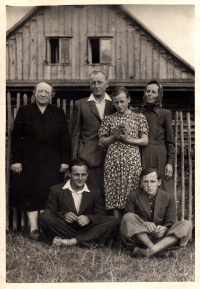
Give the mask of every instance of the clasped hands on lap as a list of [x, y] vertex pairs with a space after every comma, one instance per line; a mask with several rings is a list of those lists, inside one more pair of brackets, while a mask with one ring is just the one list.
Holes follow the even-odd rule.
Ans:
[[148, 229], [148, 233], [158, 238], [162, 238], [164, 236], [168, 229], [167, 227], [161, 225], [157, 225], [157, 226], [152, 222], [148, 222], [146, 221], [142, 224]]
[[89, 224], [90, 222], [89, 218], [88, 217], [84, 215], [78, 216], [71, 212], [69, 212], [64, 215], [64, 220], [69, 223], [77, 222], [80, 226], [85, 226]]

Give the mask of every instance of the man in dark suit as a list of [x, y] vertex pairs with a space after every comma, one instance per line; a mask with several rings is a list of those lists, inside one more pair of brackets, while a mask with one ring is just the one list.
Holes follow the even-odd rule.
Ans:
[[138, 258], [154, 256], [161, 257], [172, 257], [175, 255], [175, 251], [169, 250], [165, 250], [174, 246], [185, 246], [190, 239], [191, 235], [192, 226], [191, 222], [185, 220], [183, 221], [176, 222], [176, 212], [174, 199], [172, 195], [162, 190], [158, 189], [158, 187], [161, 183], [161, 177], [159, 171], [154, 168], [145, 168], [141, 174], [141, 189], [133, 192], [129, 195], [124, 212], [125, 214], [121, 223], [121, 232], [122, 242], [128, 247], [133, 247], [132, 257]]
[[91, 244], [96, 245], [106, 240], [109, 235], [115, 231], [118, 224], [118, 220], [115, 217], [106, 215], [101, 196], [99, 191], [85, 184], [88, 176], [89, 170], [88, 172], [89, 165], [86, 161], [78, 159], [73, 159], [69, 166], [69, 174], [70, 180], [66, 182], [52, 187], [46, 205], [45, 211], [40, 216], [40, 223], [43, 233], [52, 240], [54, 245], [58, 245], [71, 246], [79, 244], [79, 243], [91, 248]]
[[80, 158], [85, 160], [89, 162], [90, 168], [90, 173], [88, 179], [88, 184], [91, 184], [95, 187], [103, 191], [103, 170], [104, 162], [106, 151], [101, 148], [98, 143], [99, 142], [98, 131], [100, 127], [103, 117], [110, 114], [114, 112], [112, 103], [111, 99], [106, 92], [106, 88], [108, 87], [107, 77], [103, 72], [99, 71], [93, 71], [90, 76], [90, 88], [92, 92], [89, 98], [81, 99], [75, 102], [73, 121], [72, 138], [72, 158]]

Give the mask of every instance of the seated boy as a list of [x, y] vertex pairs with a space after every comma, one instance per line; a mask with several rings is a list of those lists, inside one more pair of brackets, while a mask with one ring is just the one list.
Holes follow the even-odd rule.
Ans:
[[160, 173], [154, 168], [145, 168], [141, 174], [141, 186], [140, 190], [134, 191], [129, 194], [125, 208], [123, 218], [121, 224], [121, 237], [124, 244], [128, 247], [133, 247], [132, 257], [141, 258], [150, 257], [151, 255], [163, 258], [164, 257], [172, 257], [176, 255], [173, 251], [165, 250], [171, 247], [177, 246], [186, 246], [186, 245], [190, 238], [192, 229], [192, 223], [186, 220], [176, 222], [176, 215], [175, 204], [173, 195], [159, 189], [158, 187], [161, 183]]
[[114, 216], [107, 216], [103, 204], [102, 199], [98, 190], [91, 187], [88, 187], [86, 183], [89, 171], [89, 165], [85, 160], [75, 159], [70, 162], [68, 176], [71, 178], [66, 183], [62, 183], [51, 187], [51, 191], [48, 198], [44, 212], [40, 216], [40, 223], [43, 233], [53, 241], [53, 245], [73, 246], [74, 245], [81, 244], [90, 247], [92, 245], [104, 242], [110, 234], [116, 230], [119, 221]]

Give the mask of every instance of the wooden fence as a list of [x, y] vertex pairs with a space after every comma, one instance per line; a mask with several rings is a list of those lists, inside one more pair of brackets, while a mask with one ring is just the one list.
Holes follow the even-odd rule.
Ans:
[[[194, 213], [194, 201], [193, 197], [194, 185], [193, 177], [194, 163], [194, 120], [191, 120], [190, 112], [189, 114], [188, 112], [185, 119], [182, 112], [176, 112], [175, 118], [172, 122], [175, 138], [175, 151], [174, 174], [174, 193], [177, 210], [177, 219], [187, 219], [193, 221]], [[28, 102], [35, 102], [33, 95], [28, 101], [26, 93], [21, 99], [19, 92], [17, 93], [17, 97], [13, 105], [13, 98], [11, 99], [11, 95], [8, 91], [7, 96], [7, 118], [6, 141], [6, 229], [22, 230], [28, 226], [26, 214], [10, 206], [9, 198], [10, 190], [10, 177], [11, 155], [11, 136], [14, 120], [20, 105], [27, 105]], [[55, 104], [63, 109], [68, 121], [70, 134], [71, 134], [71, 127], [73, 116], [73, 100], [71, 100], [67, 106], [65, 98], [62, 102], [58, 98]]]

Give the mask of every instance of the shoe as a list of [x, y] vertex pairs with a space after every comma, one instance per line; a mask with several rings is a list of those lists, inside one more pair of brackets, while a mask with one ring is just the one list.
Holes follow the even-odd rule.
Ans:
[[36, 229], [32, 231], [31, 231], [29, 235], [29, 238], [36, 241], [40, 241], [41, 240], [41, 236], [38, 230]]
[[178, 253], [176, 251], [168, 250], [163, 250], [165, 251], [161, 251], [154, 254], [154, 257], [161, 258], [176, 258], [178, 257]]
[[131, 255], [131, 257], [136, 258], [149, 258], [151, 254], [150, 250], [148, 249], [144, 249], [137, 247], [135, 247]]

